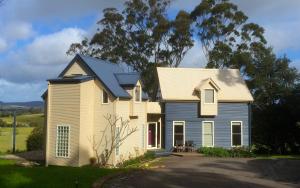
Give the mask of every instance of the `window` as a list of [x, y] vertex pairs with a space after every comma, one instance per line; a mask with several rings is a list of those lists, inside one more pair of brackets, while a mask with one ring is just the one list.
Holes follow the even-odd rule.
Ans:
[[232, 146], [241, 146], [242, 144], [242, 122], [237, 121], [233, 121], [232, 123], [231, 121], [231, 134]]
[[205, 89], [205, 103], [214, 103], [214, 90], [212, 89]]
[[69, 157], [69, 139], [70, 127], [68, 126], [62, 125], [58, 125], [57, 128], [56, 145], [56, 156], [59, 157]]
[[185, 122], [181, 121], [174, 121], [173, 124], [173, 146], [183, 146], [185, 142]]
[[210, 121], [203, 121], [202, 126], [202, 143], [203, 141], [202, 145], [205, 147], [213, 147], [214, 145], [214, 122]]
[[108, 96], [107, 92], [103, 90], [102, 95], [102, 104], [108, 104]]
[[119, 155], [119, 148], [120, 142], [119, 144], [120, 140], [120, 127], [116, 127], [116, 148], [115, 149], [116, 155]]
[[135, 89], [135, 100], [136, 102], [140, 102], [141, 100], [141, 86], [136, 86]]

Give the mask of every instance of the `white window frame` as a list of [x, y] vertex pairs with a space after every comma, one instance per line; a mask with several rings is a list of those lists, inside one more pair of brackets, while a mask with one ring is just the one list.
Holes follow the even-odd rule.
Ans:
[[[141, 85], [136, 85], [134, 88], [134, 92], [133, 90], [134, 94], [133, 92], [134, 98], [133, 99], [135, 103], [141, 103], [142, 101], [142, 89]], [[139, 101], [136, 101], [136, 88], [139, 87], [140, 89], [140, 94], [139, 92], [140, 97], [139, 95]]]
[[[71, 130], [70, 127], [71, 129], [70, 125], [60, 124], [56, 126], [56, 141], [55, 156], [58, 158], [70, 158], [70, 152], [71, 154], [70, 149], [71, 149], [70, 144], [70, 134]], [[60, 156], [56, 155], [58, 154], [58, 127], [68, 127], [69, 132], [68, 133], [68, 155], [66, 156]]]
[[174, 143], [175, 144], [174, 136], [175, 130], [175, 123], [183, 123], [183, 145], [185, 145], [185, 121], [173, 121], [173, 131], [172, 138], [173, 142], [172, 146], [175, 147]]
[[[101, 100], [102, 104], [106, 105], [109, 104], [109, 97], [108, 92], [106, 92], [103, 88], [102, 93], [102, 102]], [[107, 103], [104, 102], [104, 93], [108, 94], [107, 95]]]
[[[243, 121], [232, 121], [230, 122], [231, 124], [231, 134], [230, 132], [231, 138], [231, 147], [242, 147], [243, 145]], [[238, 145], [233, 145], [232, 134], [232, 127], [233, 123], [240, 123], [241, 127], [241, 145], [237, 146]]]
[[[203, 97], [204, 101], [204, 104], [215, 104], [216, 103], [215, 90], [216, 89], [210, 88], [205, 88], [204, 91], [204, 99]], [[206, 100], [206, 90], [213, 90], [213, 103], [210, 103], [206, 102], [205, 98]]]
[[[202, 147], [214, 147], [214, 143], [215, 139], [214, 141], [215, 137], [214, 134], [215, 130], [214, 132], [215, 126], [214, 125], [214, 121], [202, 121]], [[212, 123], [212, 138], [213, 136], [212, 140], [213, 138], [212, 146], [205, 146], [204, 143], [204, 128], [203, 130], [204, 123]]]
[[[147, 130], [146, 139], [147, 145], [147, 149], [160, 149], [161, 147], [161, 123], [159, 127], [160, 131], [160, 136], [159, 134], [160, 142], [160, 146], [158, 146], [157, 140], [158, 126], [158, 122], [147, 122]], [[155, 124], [156, 129], [155, 134], [155, 147], [149, 147], [148, 140], [148, 134], [149, 128], [149, 124]]]

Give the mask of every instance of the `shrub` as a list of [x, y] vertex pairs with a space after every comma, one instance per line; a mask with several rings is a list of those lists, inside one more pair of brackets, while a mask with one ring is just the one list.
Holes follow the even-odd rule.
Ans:
[[272, 150], [269, 146], [261, 144], [255, 144], [254, 146], [253, 144], [253, 149], [252, 149], [255, 154], [263, 154], [270, 155], [272, 151]]
[[254, 157], [254, 155], [248, 148], [240, 147], [229, 149], [222, 148], [218, 147], [202, 147], [198, 149], [198, 152], [204, 154], [205, 156], [216, 157]]
[[90, 165], [95, 166], [97, 162], [97, 158], [95, 157], [90, 157], [89, 162], [90, 160]]
[[28, 137], [26, 141], [27, 149], [29, 151], [38, 150], [42, 150], [44, 146], [44, 134], [43, 127], [41, 126], [37, 126], [39, 127], [35, 127]]
[[128, 160], [122, 162], [117, 165], [119, 167], [125, 167], [134, 166], [138, 166], [142, 163], [149, 161], [155, 158], [155, 153], [150, 151], [146, 152], [144, 155], [134, 158], [132, 158]]

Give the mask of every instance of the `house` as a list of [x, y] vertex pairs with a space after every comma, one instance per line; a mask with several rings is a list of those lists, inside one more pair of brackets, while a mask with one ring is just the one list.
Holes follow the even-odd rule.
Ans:
[[[159, 83], [158, 102], [150, 102], [147, 96], [143, 91], [143, 87], [139, 74], [134, 72], [130, 73], [124, 72], [120, 66], [109, 62], [77, 54], [57, 78], [49, 79], [47, 92], [43, 96], [46, 106], [45, 112], [46, 116], [46, 165], [60, 165], [81, 166], [89, 163], [89, 159], [96, 155], [91, 139], [98, 141], [105, 135], [110, 134], [105, 128], [108, 123], [106, 115], [121, 117], [128, 122], [129, 126], [137, 128], [135, 132], [126, 139], [120, 146], [116, 147], [109, 160], [109, 164], [116, 164], [130, 157], [142, 154], [148, 150], [159, 149], [171, 150], [177, 145], [184, 144], [188, 141], [193, 141], [196, 147], [225, 147], [248, 146], [250, 142], [250, 105], [253, 99], [238, 70], [232, 69], [221, 70], [215, 69], [175, 68], [157, 68]], [[108, 147], [104, 144], [96, 145], [101, 152]]]

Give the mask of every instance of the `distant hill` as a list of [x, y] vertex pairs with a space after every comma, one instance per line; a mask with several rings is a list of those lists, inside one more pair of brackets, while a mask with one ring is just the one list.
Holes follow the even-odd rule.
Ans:
[[21, 102], [1, 102], [0, 100], [0, 108], [12, 108], [16, 107], [21, 108], [42, 108], [44, 105], [45, 104], [41, 101], [37, 101]]

